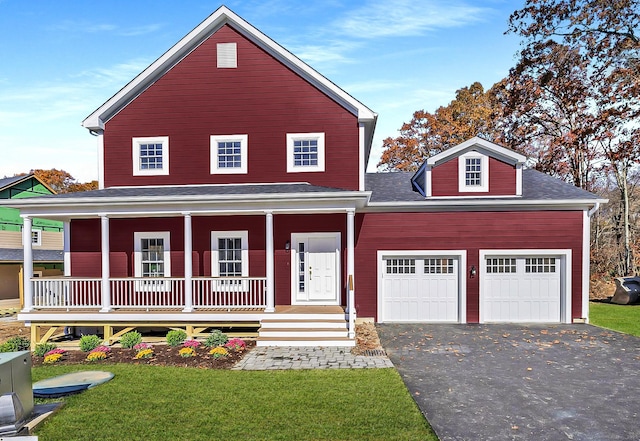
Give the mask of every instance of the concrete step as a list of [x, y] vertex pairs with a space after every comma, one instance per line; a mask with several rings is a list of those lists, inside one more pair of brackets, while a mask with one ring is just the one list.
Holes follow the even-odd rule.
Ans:
[[344, 325], [342, 328], [327, 328], [323, 327], [309, 328], [261, 328], [258, 335], [265, 338], [276, 337], [321, 337], [326, 338], [343, 337], [347, 337], [348, 331]]
[[317, 337], [318, 338], [308, 337], [273, 337], [265, 338], [259, 337], [256, 342], [256, 346], [289, 346], [296, 347], [294, 346], [321, 347], [331, 347], [340, 346], [351, 347], [355, 346], [355, 340], [344, 337], [335, 337], [328, 339]]

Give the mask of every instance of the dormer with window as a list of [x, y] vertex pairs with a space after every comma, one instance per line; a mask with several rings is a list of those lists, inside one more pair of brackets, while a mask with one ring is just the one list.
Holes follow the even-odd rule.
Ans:
[[412, 178], [413, 189], [428, 198], [469, 197], [517, 197], [522, 195], [522, 170], [526, 157], [515, 152], [480, 138], [476, 137], [427, 159]]

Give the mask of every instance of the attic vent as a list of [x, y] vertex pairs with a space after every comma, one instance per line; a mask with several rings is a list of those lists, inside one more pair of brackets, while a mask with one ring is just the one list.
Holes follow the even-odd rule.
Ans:
[[237, 68], [237, 43], [217, 43], [217, 68]]

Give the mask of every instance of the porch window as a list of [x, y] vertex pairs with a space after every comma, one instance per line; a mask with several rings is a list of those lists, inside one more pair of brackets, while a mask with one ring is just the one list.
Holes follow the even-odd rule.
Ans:
[[248, 231], [214, 231], [211, 233], [212, 241], [212, 277], [248, 277], [249, 274], [248, 269]]
[[248, 159], [247, 155], [248, 149], [248, 135], [243, 134], [239, 135], [212, 135], [210, 138], [210, 174], [246, 174]]
[[323, 172], [325, 169], [325, 133], [296, 133], [286, 135], [287, 141], [287, 172]]
[[135, 277], [153, 278], [164, 277], [170, 277], [170, 232], [136, 232], [134, 235], [134, 245]]
[[168, 137], [142, 137], [140, 138], [133, 138], [132, 143], [133, 171], [133, 176], [156, 175], [169, 175], [169, 141]]

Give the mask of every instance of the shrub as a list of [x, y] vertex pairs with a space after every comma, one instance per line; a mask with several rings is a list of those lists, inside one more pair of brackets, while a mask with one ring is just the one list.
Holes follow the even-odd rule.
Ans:
[[142, 359], [151, 358], [153, 355], [153, 350], [150, 348], [146, 348], [148, 349], [143, 349], [137, 352], [137, 353], [134, 358], [135, 359]]
[[80, 343], [79, 343], [81, 351], [85, 352], [89, 352], [102, 344], [102, 339], [96, 335], [83, 335], [80, 339]]
[[107, 356], [106, 352], [93, 350], [93, 351], [88, 354], [86, 359], [88, 360], [86, 361], [92, 362], [106, 359], [108, 357]]
[[174, 347], [182, 345], [185, 340], [186, 340], [187, 336], [186, 332], [182, 330], [171, 330], [167, 333], [166, 338], [167, 342], [170, 346]]
[[213, 330], [210, 334], [205, 340], [204, 345], [208, 347], [214, 347], [221, 346], [228, 342], [228, 336], [219, 330]]
[[212, 357], [217, 358], [225, 357], [229, 355], [228, 350], [221, 346], [219, 346], [210, 350], [209, 354], [214, 356]]
[[192, 340], [186, 340], [183, 344], [184, 347], [196, 348], [200, 346], [200, 342], [196, 340], [190, 339]]
[[16, 336], [9, 339], [4, 343], [0, 347], [0, 352], [12, 352], [28, 350], [30, 349], [30, 340], [24, 337], [20, 336]]
[[180, 348], [179, 355], [182, 357], [186, 358], [195, 356], [196, 354], [195, 350], [191, 347], [185, 347], [181, 349]]
[[38, 357], [44, 357], [48, 352], [53, 350], [56, 349], [56, 345], [52, 343], [40, 343], [38, 344], [37, 344], [34, 351], [34, 355]]
[[124, 334], [120, 339], [120, 343], [122, 347], [127, 349], [132, 348], [136, 345], [142, 342], [142, 336], [139, 332], [135, 331], [131, 331]]
[[230, 350], [236, 351], [242, 351], [247, 348], [246, 347], [246, 343], [241, 339], [237, 338], [231, 338], [224, 346], [224, 347]]

